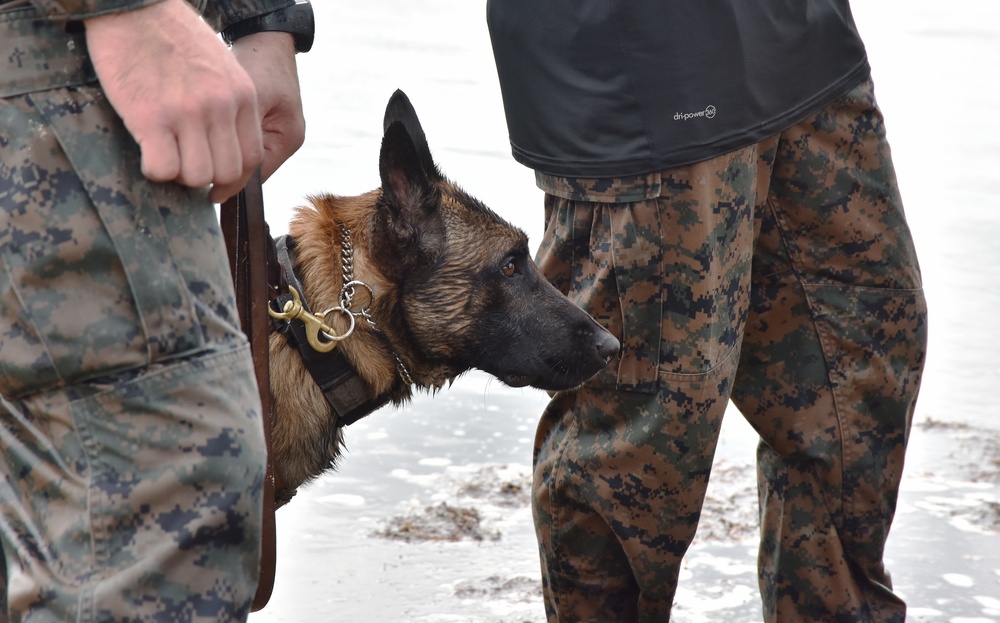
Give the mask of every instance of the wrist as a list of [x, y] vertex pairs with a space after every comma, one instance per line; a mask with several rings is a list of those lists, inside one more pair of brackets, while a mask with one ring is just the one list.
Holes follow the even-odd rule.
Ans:
[[294, 37], [291, 33], [276, 31], [265, 31], [250, 34], [240, 37], [232, 43], [232, 52], [238, 52], [242, 49], [251, 48], [255, 51], [263, 50], [276, 52], [284, 56], [294, 57], [296, 50], [296, 43]]

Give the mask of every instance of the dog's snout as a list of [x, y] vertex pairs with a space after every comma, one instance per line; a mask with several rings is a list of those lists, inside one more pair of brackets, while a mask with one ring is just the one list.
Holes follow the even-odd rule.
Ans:
[[606, 363], [619, 352], [620, 346], [619, 340], [612, 334], [596, 323], [593, 323], [585, 327], [578, 327], [576, 331], [576, 337], [589, 347], [595, 349], [589, 352], [596, 352], [600, 360]]
[[620, 343], [618, 339], [608, 331], [601, 330], [596, 346], [597, 352], [602, 359], [606, 362], [619, 353], [620, 347]]

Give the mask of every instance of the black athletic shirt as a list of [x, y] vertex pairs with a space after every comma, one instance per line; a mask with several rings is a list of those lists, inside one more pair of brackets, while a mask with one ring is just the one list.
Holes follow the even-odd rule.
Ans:
[[487, 0], [487, 14], [514, 158], [543, 173], [581, 177], [613, 177], [640, 174], [703, 160], [764, 139], [796, 123], [844, 93], [869, 75], [866, 53], [850, 12], [849, 0]]

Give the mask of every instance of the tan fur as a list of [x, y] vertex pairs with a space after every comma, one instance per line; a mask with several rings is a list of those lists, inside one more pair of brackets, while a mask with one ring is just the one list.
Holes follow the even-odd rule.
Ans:
[[[408, 369], [415, 384], [421, 388], [439, 389], [454, 379], [460, 371], [429, 363], [406, 337], [394, 334], [391, 324], [380, 320], [399, 313], [399, 294], [368, 254], [376, 207], [381, 191], [377, 190], [355, 197], [325, 195], [311, 198], [311, 206], [297, 208], [288, 233], [296, 241], [298, 265], [306, 299], [316, 314], [338, 305], [342, 283], [341, 222], [350, 229], [354, 252], [354, 277], [373, 288], [375, 303], [371, 311], [383, 338], [359, 317], [352, 335], [337, 346], [371, 388], [374, 397], [398, 388], [401, 382], [393, 352], [386, 348], [385, 337]], [[277, 477], [285, 488], [293, 489], [315, 477], [330, 464], [316, 465], [302, 459], [315, 453], [316, 444], [329, 447], [326, 455], [335, 457], [340, 440], [329, 405], [304, 366], [297, 350], [280, 334], [273, 332], [270, 338], [270, 374], [275, 418], [272, 431], [272, 453]], [[447, 330], [461, 332], [462, 308], [468, 296], [467, 283], [457, 276], [459, 268], [498, 260], [483, 252], [491, 245], [503, 250], [512, 237], [524, 236], [520, 231], [497, 225], [452, 197], [455, 187], [447, 181], [442, 184], [442, 210], [451, 248], [459, 250], [441, 270], [446, 276], [450, 265], [455, 271], [455, 279], [442, 278], [443, 285], [428, 307], [415, 306], [414, 315], [451, 318]], [[431, 333], [424, 341], [433, 342], [443, 356], [449, 355], [450, 341]], [[331, 314], [327, 320], [341, 334], [348, 326], [340, 314]], [[358, 295], [361, 304], [367, 293]], [[431, 330], [444, 333], [444, 327]]]
[[[354, 259], [355, 277], [372, 287], [377, 302], [391, 295], [383, 278], [366, 259], [365, 240], [371, 228], [371, 216], [379, 190], [357, 197], [322, 196], [312, 199], [312, 206], [298, 208], [288, 232], [296, 240], [301, 279], [305, 289], [304, 296], [316, 313], [338, 306], [342, 280], [340, 221], [350, 229], [355, 250]], [[285, 488], [293, 489], [317, 475], [315, 467], [298, 460], [306, 446], [331, 443], [329, 439], [322, 439], [323, 433], [331, 429], [331, 409], [321, 391], [307, 371], [297, 350], [291, 346], [283, 335], [273, 332], [270, 338], [270, 374], [275, 417], [272, 432], [272, 453], [276, 474]], [[396, 382], [397, 367], [394, 359], [366, 323], [357, 321], [353, 335], [337, 346], [356, 367], [357, 371], [378, 394], [389, 391]], [[331, 314], [328, 320], [341, 334], [348, 326], [338, 314]]]
[[[388, 103], [379, 166], [382, 188], [354, 197], [325, 195], [310, 198], [310, 205], [296, 209], [288, 234], [295, 241], [296, 269], [309, 307], [318, 314], [340, 305], [342, 281], [342, 225], [349, 228], [353, 250], [353, 278], [368, 285], [375, 295], [371, 303], [366, 288], [356, 288], [353, 310], [366, 306], [377, 327], [357, 317], [353, 333], [336, 346], [369, 388], [368, 400], [385, 396], [397, 406], [411, 397], [413, 389], [437, 390], [471, 368], [483, 369], [507, 384], [559, 391], [574, 388], [605, 366], [620, 346], [616, 339], [542, 277], [528, 255], [527, 236], [442, 176], [432, 158], [417, 117], [405, 95], [397, 91]], [[299, 486], [332, 467], [341, 453], [342, 425], [304, 365], [299, 352], [284, 335], [274, 332], [270, 338], [270, 382], [273, 401], [272, 457], [279, 499], [288, 499]], [[348, 328], [343, 315], [329, 314], [326, 321], [341, 335]], [[410, 373], [414, 385], [404, 384], [396, 357]]]

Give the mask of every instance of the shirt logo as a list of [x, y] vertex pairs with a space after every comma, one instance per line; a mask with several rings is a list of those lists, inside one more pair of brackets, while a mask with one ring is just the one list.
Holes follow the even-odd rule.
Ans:
[[684, 113], [678, 112], [672, 117], [676, 121], [686, 121], [691, 119], [702, 118], [712, 119], [717, 115], [717, 108], [713, 105], [708, 105], [705, 110], [689, 113]]

